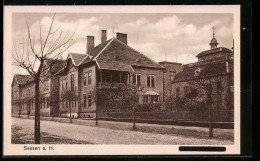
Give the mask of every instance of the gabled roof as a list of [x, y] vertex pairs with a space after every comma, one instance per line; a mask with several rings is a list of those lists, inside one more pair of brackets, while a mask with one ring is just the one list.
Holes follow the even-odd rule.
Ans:
[[213, 54], [221, 52], [227, 53], [231, 53], [233, 52], [229, 49], [224, 47], [217, 47], [219, 48], [204, 51], [198, 54], [196, 57], [199, 57], [211, 54]]
[[29, 75], [25, 75], [15, 74], [14, 76], [12, 86], [15, 80], [17, 84], [21, 85], [25, 84], [29, 82], [32, 82], [34, 79]]
[[[186, 68], [182, 71], [176, 74], [176, 76], [174, 78], [173, 83], [175, 82], [191, 80], [196, 78], [196, 73], [195, 75], [196, 70], [199, 70], [199, 72], [198, 74], [200, 78], [211, 76], [219, 75], [222, 74], [226, 74], [227, 72], [226, 66], [226, 62], [224, 61], [220, 62], [214, 63], [209, 63], [199, 66], [188, 68]], [[233, 64], [228, 65], [231, 67], [232, 65]]]
[[132, 71], [132, 66], [150, 67], [153, 68], [163, 69], [163, 67], [139, 52], [115, 38], [108, 40], [104, 46], [103, 44], [103, 47], [99, 46], [99, 47], [95, 52], [95, 48], [91, 51], [93, 51], [92, 55], [93, 57], [88, 61], [92, 60], [95, 60], [97, 64], [99, 69], [113, 70], [126, 71]]
[[79, 65], [82, 65], [87, 63], [95, 59], [102, 50], [107, 47], [109, 43], [110, 43], [112, 39], [107, 40], [104, 44], [100, 44], [98, 45], [87, 54], [90, 56], [85, 57], [80, 63]]
[[88, 56], [85, 54], [71, 53], [69, 53], [69, 57], [71, 58], [74, 65], [77, 66], [79, 65], [82, 60], [86, 57]]

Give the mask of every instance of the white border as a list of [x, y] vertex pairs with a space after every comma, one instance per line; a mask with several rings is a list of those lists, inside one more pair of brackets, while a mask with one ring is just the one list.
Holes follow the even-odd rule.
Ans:
[[[186, 155], [205, 154], [209, 155], [224, 154], [240, 154], [240, 5], [207, 5], [198, 6], [200, 5], [186, 6], [182, 5], [174, 6], [167, 5], [169, 6], [4, 6], [4, 123], [3, 121], [4, 129], [4, 137], [3, 154], [6, 155], [130, 155], [134, 154], [139, 155]], [[234, 69], [235, 77], [234, 81], [235, 105], [235, 115], [234, 119], [235, 123], [234, 130], [234, 139], [235, 137], [234, 145], [220, 145], [226, 147], [226, 152], [178, 152], [178, 145], [53, 145], [56, 149], [53, 151], [24, 151], [23, 149], [24, 145], [19, 145], [11, 144], [11, 96], [11, 87], [12, 77], [10, 73], [11, 65], [11, 52], [12, 18], [12, 12], [29, 12], [33, 13], [37, 12], [48, 13], [52, 12], [81, 13], [234, 13], [234, 29], [235, 65]], [[47, 146], [41, 144], [40, 147]]]

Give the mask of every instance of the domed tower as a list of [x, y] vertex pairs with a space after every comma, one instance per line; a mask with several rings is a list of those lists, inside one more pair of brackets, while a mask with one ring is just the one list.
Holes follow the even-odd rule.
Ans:
[[215, 37], [214, 38], [215, 34], [214, 32], [215, 28], [214, 25], [212, 29], [213, 29], [213, 37], [209, 44], [211, 47], [211, 49], [216, 49], [218, 44], [218, 43]]

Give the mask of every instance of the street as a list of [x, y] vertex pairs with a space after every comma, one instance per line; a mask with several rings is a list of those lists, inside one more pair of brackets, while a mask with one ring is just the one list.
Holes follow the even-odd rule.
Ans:
[[[176, 145], [180, 144], [184, 145], [224, 145], [233, 144], [233, 142], [229, 140], [214, 139], [202, 138], [197, 138], [187, 137], [179, 135], [175, 135], [159, 134], [127, 130], [113, 129], [101, 127], [94, 127], [74, 124], [66, 123], [62, 123], [58, 122], [41, 120], [41, 134], [46, 134], [54, 136], [57, 138], [56, 143], [53, 138], [51, 143], [55, 143], [60, 144], [58, 138], [68, 139], [77, 140], [72, 142], [67, 142], [70, 144], [82, 142], [84, 144], [151, 144], [161, 144]], [[34, 120], [30, 119], [12, 118], [12, 128], [19, 128], [23, 135], [29, 135], [33, 138], [34, 128]], [[12, 136], [16, 132], [12, 130]]]

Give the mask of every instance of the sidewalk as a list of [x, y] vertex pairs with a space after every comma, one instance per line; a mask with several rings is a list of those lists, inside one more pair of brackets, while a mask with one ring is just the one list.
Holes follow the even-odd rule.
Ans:
[[[197, 138], [204, 138], [204, 139], [208, 138], [208, 134], [209, 130], [207, 127], [198, 127], [170, 125], [146, 124], [148, 123], [136, 123], [136, 131], [138, 131], [148, 133], [164, 134], [173, 135], [183, 136]], [[133, 123], [128, 122], [124, 122], [108, 121], [98, 120], [98, 127], [102, 128], [106, 128], [118, 130], [125, 130], [132, 131]], [[214, 128], [213, 131], [214, 139], [226, 140], [233, 141], [234, 139], [234, 130], [232, 129], [224, 129]], [[72, 124], [75, 124], [87, 126], [96, 127], [96, 122], [95, 120], [91, 120], [83, 119], [77, 118], [79, 119], [72, 119]], [[69, 118], [65, 118], [55, 117], [52, 119], [52, 117], [41, 117], [41, 120], [60, 122], [65, 123], [69, 123], [70, 119]], [[21, 118], [28, 119], [28, 116], [24, 115], [21, 115]], [[34, 119], [34, 116], [30, 116], [29, 119]], [[14, 116], [17, 117], [19, 116]]]

